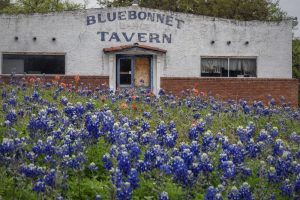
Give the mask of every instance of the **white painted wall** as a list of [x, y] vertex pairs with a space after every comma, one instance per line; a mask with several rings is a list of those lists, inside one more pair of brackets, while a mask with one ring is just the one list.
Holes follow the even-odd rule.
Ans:
[[[81, 11], [41, 14], [9, 16], [5, 15], [0, 15], [0, 53], [7, 52], [55, 52], [66, 53], [66, 74], [69, 75], [79, 74], [84, 75], [110, 75], [112, 64], [109, 64], [109, 55], [103, 55], [102, 49], [107, 47], [131, 44], [138, 42], [136, 37], [132, 42], [102, 42], [97, 32], [101, 31], [112, 32], [128, 32], [126, 33], [138, 32], [166, 34], [172, 33], [172, 43], [159, 44], [153, 43], [142, 43], [144, 44], [157, 47], [162, 48], [167, 50], [166, 58], [160, 59], [161, 72], [161, 76], [187, 77], [200, 77], [200, 56], [253, 56], [257, 57], [258, 69], [258, 77], [263, 78], [292, 78], [292, 21], [272, 22], [260, 22], [256, 21], [248, 22], [235, 21], [187, 14], [166, 12], [157, 10], [135, 7], [124, 8], [92, 9]], [[97, 23], [93, 25], [87, 26], [86, 21], [87, 16], [96, 15], [100, 13], [105, 14], [108, 12], [121, 11], [127, 11], [130, 10], [143, 11], [150, 12], [163, 13], [185, 21], [183, 26], [180, 30], [174, 26], [168, 26], [164, 24], [154, 22], [137, 20], [128, 20], [103, 23]], [[31, 39], [34, 37], [38, 37], [36, 43]], [[230, 46], [226, 45], [228, 40], [232, 41]], [[52, 42], [52, 37], [56, 37], [56, 42]], [[211, 40], [216, 40], [215, 44], [211, 45]], [[250, 41], [249, 45], [244, 45], [245, 41]], [[14, 36], [18, 36], [19, 40], [15, 41]], [[2, 62], [0, 62], [0, 69], [2, 69]]]

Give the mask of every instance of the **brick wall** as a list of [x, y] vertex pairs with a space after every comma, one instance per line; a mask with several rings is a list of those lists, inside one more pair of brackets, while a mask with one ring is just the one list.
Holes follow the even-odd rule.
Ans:
[[266, 96], [270, 94], [273, 97], [278, 101], [281, 96], [285, 96], [286, 102], [290, 102], [294, 106], [298, 106], [298, 84], [299, 84], [297, 79], [275, 79], [253, 78], [190, 78], [168, 77], [161, 77], [161, 87], [167, 91], [172, 91], [175, 95], [180, 95], [181, 91], [189, 89], [195, 88], [206, 93], [210, 93], [215, 96], [218, 96], [223, 99], [238, 99], [242, 98], [248, 100], [248, 101], [259, 100], [266, 102]]
[[[108, 86], [109, 82], [109, 77], [107, 76], [79, 76], [80, 78], [79, 83], [89, 87], [89, 88], [93, 89], [100, 86], [104, 84], [107, 86]], [[75, 84], [75, 76], [67, 75], [60, 75], [59, 78], [58, 82], [60, 83], [71, 84]], [[55, 75], [44, 75], [46, 76], [38, 75], [27, 75], [26, 78], [26, 80], [28, 80], [32, 77], [40, 78], [42, 81], [51, 82], [54, 80], [55, 80]], [[11, 76], [9, 75], [0, 75], [0, 80], [5, 81], [3, 82], [9, 83], [11, 78]], [[16, 75], [16, 80], [21, 80], [19, 79], [24, 78], [24, 75]]]

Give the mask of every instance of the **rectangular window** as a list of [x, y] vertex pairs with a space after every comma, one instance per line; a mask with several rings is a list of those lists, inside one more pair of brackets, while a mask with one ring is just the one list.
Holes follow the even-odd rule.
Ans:
[[204, 77], [256, 77], [256, 70], [257, 66], [256, 62], [256, 58], [233, 58], [229, 57], [225, 58], [220, 58], [213, 57], [209, 58], [202, 58], [201, 61], [201, 76]]
[[30, 74], [65, 74], [65, 55], [40, 55], [36, 54], [32, 55], [26, 54], [3, 54], [2, 73], [3, 74], [12, 74], [10, 73], [23, 74], [25, 73]]

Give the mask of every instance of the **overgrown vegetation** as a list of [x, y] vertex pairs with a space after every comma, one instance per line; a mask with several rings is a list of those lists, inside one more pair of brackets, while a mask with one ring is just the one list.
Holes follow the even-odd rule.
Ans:
[[201, 92], [201, 88], [195, 88], [186, 92], [183, 98], [177, 98], [161, 90], [159, 98], [145, 89], [116, 91], [115, 95], [103, 85], [92, 91], [80, 84], [80, 77], [76, 77], [73, 85], [65, 84], [59, 77], [48, 83], [43, 78], [25, 77], [19, 82], [13, 77], [10, 85], [2, 84], [0, 88], [0, 123], [0, 199], [117, 199], [121, 200], [132, 199], [181, 199], [206, 199], [227, 199], [231, 200], [242, 199], [298, 199], [300, 194], [300, 133], [300, 109], [291, 108], [283, 97], [280, 103], [268, 96], [268, 105], [262, 102], [230, 101], [220, 101]]
[[7, 0], [0, 0], [0, 13], [15, 14], [22, 14], [39, 13], [56, 12], [74, 10], [83, 9], [83, 5], [75, 3], [70, 3], [69, 1], [59, 0], [17, 0], [15, 4], [10, 4], [9, 2], [11, 1]]
[[[274, 0], [213, 0], [172, 0], [140, 0], [139, 5], [143, 7], [180, 12], [188, 13], [197, 14], [208, 16], [218, 17], [241, 20], [279, 20], [283, 19], [287, 14], [281, 10], [279, 6], [279, 0], [274, 1]], [[133, 1], [131, 0], [115, 0], [111, 1], [105, 0], [98, 0], [99, 4], [103, 6], [112, 7], [131, 6]]]

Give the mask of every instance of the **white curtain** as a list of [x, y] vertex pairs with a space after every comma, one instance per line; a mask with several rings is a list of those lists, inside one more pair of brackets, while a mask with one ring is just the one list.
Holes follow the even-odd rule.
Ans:
[[255, 76], [256, 72], [256, 59], [230, 59], [230, 71], [239, 71], [243, 73], [244, 74]]
[[220, 73], [223, 71], [221, 70], [222, 68], [227, 69], [228, 67], [228, 61], [227, 59], [215, 58], [204, 58], [202, 59], [201, 60], [201, 72], [204, 73]]

